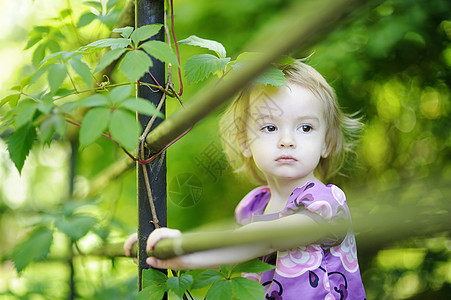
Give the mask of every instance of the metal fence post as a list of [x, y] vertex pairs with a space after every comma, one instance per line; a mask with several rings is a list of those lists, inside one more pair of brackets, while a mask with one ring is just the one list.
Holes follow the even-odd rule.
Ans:
[[[155, 205], [160, 226], [166, 226], [167, 222], [167, 215], [166, 211], [167, 207], [166, 200], [166, 161], [164, 155], [145, 165], [138, 164], [137, 168], [138, 194], [138, 253], [139, 279], [138, 286], [140, 291], [142, 288], [142, 270], [149, 268], [145, 261], [147, 257], [146, 250], [146, 241], [148, 236], [155, 228], [154, 224], [151, 222], [152, 218], [143, 171], [143, 167], [147, 168], [153, 199]], [[136, 0], [135, 18], [136, 22], [136, 28], [146, 25], [157, 23], [164, 24], [164, 0]], [[153, 91], [146, 86], [140, 85], [138, 88], [138, 96], [149, 100], [156, 106], [162, 97], [162, 92], [157, 92]], [[165, 84], [165, 64], [152, 58], [153, 62], [153, 66], [149, 71], [161, 86]], [[145, 74], [139, 81], [154, 84], [156, 84], [149, 74]], [[138, 117], [141, 124], [144, 128], [150, 119], [148, 116], [140, 115]], [[164, 41], [164, 29], [151, 39]], [[162, 119], [157, 118], [152, 126], [155, 127], [163, 120]], [[165, 109], [163, 106], [161, 111], [164, 113]]]

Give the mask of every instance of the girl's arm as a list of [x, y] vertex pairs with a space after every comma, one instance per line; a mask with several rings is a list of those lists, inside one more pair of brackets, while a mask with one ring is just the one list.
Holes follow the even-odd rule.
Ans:
[[[286, 230], [295, 230], [299, 232], [299, 238], [294, 240], [284, 240], [280, 239], [266, 240], [261, 243], [237, 246], [208, 250], [180, 256], [169, 259], [163, 260], [152, 257], [147, 258], [147, 263], [156, 268], [179, 270], [190, 269], [207, 269], [219, 267], [221, 265], [234, 264], [242, 262], [269, 254], [279, 250], [284, 250], [294, 248], [312, 243], [323, 237], [322, 231], [319, 224], [307, 215], [299, 214], [295, 214], [275, 220], [254, 222], [241, 227], [236, 231], [251, 231], [258, 230], [262, 232], [278, 230], [282, 232]], [[153, 231], [149, 237], [147, 244], [147, 250], [151, 251], [159, 240], [167, 238], [176, 238], [181, 236], [181, 232], [177, 230], [166, 228], [161, 228]], [[308, 232], [308, 236], [306, 236], [305, 232]]]

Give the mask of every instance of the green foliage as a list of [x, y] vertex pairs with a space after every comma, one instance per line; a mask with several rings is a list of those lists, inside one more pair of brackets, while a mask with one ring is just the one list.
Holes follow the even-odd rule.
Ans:
[[34, 261], [38, 261], [44, 259], [49, 253], [50, 249], [53, 239], [53, 233], [50, 229], [44, 228], [39, 228], [32, 233], [28, 239], [17, 245], [14, 249], [12, 257], [16, 268], [18, 272], [22, 272], [30, 263]]
[[181, 298], [189, 289], [197, 289], [209, 286], [205, 299], [222, 299], [226, 300], [239, 299], [262, 299], [264, 296], [264, 290], [262, 285], [255, 281], [239, 277], [242, 271], [247, 273], [256, 272], [262, 272], [276, 268], [275, 266], [264, 263], [257, 259], [238, 264], [234, 267], [225, 265], [220, 267], [220, 270], [200, 270], [184, 272], [184, 273], [179, 272], [178, 276], [168, 277], [160, 271], [153, 269], [144, 269], [142, 278], [143, 290], [138, 295], [139, 299], [161, 299], [162, 294], [172, 292]]
[[8, 151], [10, 154], [11, 159], [14, 163], [19, 172], [21, 172], [25, 160], [28, 155], [33, 144], [36, 136], [36, 129], [29, 122], [27, 125], [23, 126], [18, 129], [12, 134], [8, 140]]

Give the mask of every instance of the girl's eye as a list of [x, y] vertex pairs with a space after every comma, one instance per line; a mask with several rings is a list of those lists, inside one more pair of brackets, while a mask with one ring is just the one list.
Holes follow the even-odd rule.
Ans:
[[300, 128], [302, 132], [306, 133], [311, 131], [312, 129], [313, 128], [309, 125], [302, 125]]
[[273, 132], [277, 130], [276, 126], [272, 125], [267, 125], [263, 127], [262, 130], [266, 132]]

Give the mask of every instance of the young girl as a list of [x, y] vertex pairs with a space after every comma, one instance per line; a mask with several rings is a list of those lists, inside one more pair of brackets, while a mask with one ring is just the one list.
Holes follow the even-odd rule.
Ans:
[[[338, 226], [326, 236], [315, 235], [313, 244], [311, 237], [288, 241], [268, 241], [261, 244], [240, 246], [199, 252], [165, 260], [149, 257], [147, 263], [156, 268], [183, 269], [210, 268], [225, 264], [233, 264], [259, 257], [264, 261], [276, 265], [276, 269], [259, 274], [242, 274], [246, 277], [257, 280], [265, 287], [266, 299], [365, 299], [365, 293], [361, 279], [357, 258], [355, 238], [350, 225], [350, 214], [343, 191], [334, 185], [324, 185], [318, 178], [324, 179], [338, 171], [351, 145], [344, 138], [344, 134], [359, 128], [360, 122], [344, 115], [337, 106], [334, 92], [321, 75], [311, 67], [299, 61], [281, 67], [286, 77], [287, 86], [271, 87], [255, 84], [246, 89], [231, 105], [221, 120], [221, 129], [226, 154], [232, 166], [239, 171], [246, 172], [265, 185], [252, 190], [238, 205], [235, 212], [236, 221], [241, 226], [238, 230], [249, 230], [255, 228], [318, 228], [322, 225], [348, 224], [346, 233]], [[154, 230], [148, 240], [148, 250], [152, 250], [160, 239], [178, 237], [181, 231], [165, 228]]]

